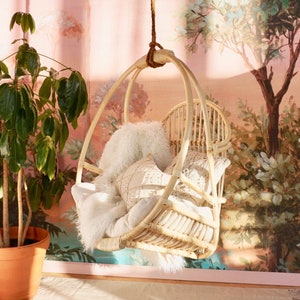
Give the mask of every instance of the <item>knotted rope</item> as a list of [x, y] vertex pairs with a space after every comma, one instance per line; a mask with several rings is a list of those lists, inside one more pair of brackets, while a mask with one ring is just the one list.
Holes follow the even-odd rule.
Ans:
[[154, 54], [156, 50], [156, 46], [160, 48], [160, 49], [164, 49], [163, 48], [160, 44], [156, 42], [156, 38], [155, 19], [155, 0], [151, 0], [151, 11], [152, 29], [152, 39], [149, 45], [150, 48], [147, 54], [147, 58], [146, 61], [148, 65], [149, 66], [153, 68], [160, 67], [164, 65], [164, 63], [158, 63], [154, 61]]

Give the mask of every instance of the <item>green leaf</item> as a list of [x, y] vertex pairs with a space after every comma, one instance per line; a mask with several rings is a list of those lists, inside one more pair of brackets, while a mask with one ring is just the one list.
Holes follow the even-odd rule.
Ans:
[[0, 61], [0, 74], [4, 73], [4, 74], [9, 76], [9, 73], [8, 68], [4, 62], [2, 61]]
[[8, 135], [7, 130], [3, 130], [1, 133], [0, 142], [0, 152], [2, 156], [7, 156], [9, 152], [8, 149]]
[[16, 116], [15, 125], [17, 135], [23, 140], [26, 141], [29, 135], [28, 122], [25, 109], [21, 108], [17, 114]]
[[28, 16], [27, 14], [23, 13], [22, 15], [21, 22], [21, 26], [22, 30], [24, 33], [28, 31], [29, 27], [29, 24], [27, 16]]
[[74, 72], [72, 72], [72, 73], [68, 79], [65, 86], [65, 98], [66, 104], [65, 102], [64, 107], [68, 107], [64, 111], [69, 122], [72, 122], [75, 116], [76, 106], [76, 100], [78, 99], [78, 95], [79, 83]]
[[40, 186], [39, 178], [30, 178], [27, 183], [28, 189], [28, 194], [31, 207], [32, 211], [35, 212], [39, 209], [41, 199], [42, 189], [41, 184]]
[[56, 149], [53, 142], [53, 139], [48, 136], [40, 138], [36, 144], [36, 163], [37, 169], [47, 176], [50, 180], [54, 178], [55, 174], [56, 166]]
[[48, 137], [41, 137], [36, 143], [36, 166], [39, 171], [41, 171], [45, 165], [47, 161], [49, 150], [49, 148]]
[[49, 116], [43, 121], [42, 126], [42, 131], [46, 137], [47, 136], [48, 136], [52, 137], [54, 132], [54, 121], [53, 117]]
[[53, 180], [52, 181], [51, 192], [54, 198], [55, 198], [55, 202], [58, 203], [61, 198], [64, 191], [65, 191], [65, 187], [67, 184], [68, 183], [66, 179], [63, 175], [63, 173], [59, 173], [57, 177]]
[[34, 18], [30, 15], [32, 14], [28, 14], [27, 19], [28, 17], [29, 28], [31, 33], [34, 33], [35, 31], [35, 27], [36, 29]]
[[57, 81], [57, 86], [58, 104], [59, 106], [62, 111], [65, 112], [68, 110], [68, 103], [66, 99], [66, 92], [67, 78], [63, 77]]
[[62, 113], [60, 113], [61, 121], [61, 126], [56, 125], [57, 130], [59, 130], [58, 134], [59, 140], [59, 152], [61, 152], [62, 151], [69, 136], [69, 130], [65, 117]]
[[36, 132], [37, 122], [37, 112], [35, 106], [31, 106], [28, 110], [26, 110], [27, 121], [28, 129], [30, 134], [34, 134], [35, 130]]
[[19, 170], [24, 164], [26, 160], [26, 147], [25, 142], [15, 137], [12, 137], [9, 141], [9, 152], [8, 161], [9, 167], [11, 171], [17, 173]]
[[43, 176], [42, 181], [42, 200], [43, 206], [45, 209], [49, 209], [52, 207], [53, 201], [53, 195], [51, 191], [51, 181], [47, 176]]
[[26, 85], [21, 85], [20, 88], [21, 102], [24, 109], [30, 108], [28, 107], [30, 106], [32, 101], [31, 101], [30, 97], [31, 99], [31, 94]]
[[46, 191], [44, 190], [43, 192], [42, 201], [44, 209], [48, 210], [49, 208], [50, 210], [53, 204], [53, 198], [51, 193], [49, 192], [51, 191]]
[[12, 30], [14, 26], [15, 23], [20, 24], [22, 13], [20, 12], [16, 12], [12, 17], [10, 23], [9, 29]]
[[39, 96], [42, 103], [46, 103], [49, 98], [51, 94], [52, 81], [51, 77], [46, 77], [41, 86], [39, 90]]
[[20, 93], [21, 95], [23, 108], [25, 109], [26, 120], [26, 124], [28, 131], [29, 135], [30, 134], [34, 133], [37, 126], [37, 111], [34, 103], [30, 95], [30, 91], [29, 91], [23, 86], [22, 85], [20, 89]]
[[87, 107], [87, 101], [88, 97], [86, 85], [80, 73], [81, 72], [73, 71], [68, 79], [65, 78], [59, 82], [59, 86], [57, 90], [58, 98], [58, 102], [59, 106], [66, 116], [68, 121], [72, 124], [73, 128], [77, 128], [77, 120], [81, 112], [85, 112]]
[[46, 163], [44, 168], [43, 169], [43, 173], [48, 176], [48, 177], [51, 181], [53, 179], [55, 175], [56, 165], [56, 152], [54, 147], [53, 147], [49, 149], [49, 151]]
[[16, 91], [13, 87], [6, 83], [5, 83], [0, 86], [0, 118], [6, 121], [10, 120], [16, 113], [19, 109], [20, 105], [20, 95], [17, 90]]
[[80, 115], [82, 112], [85, 113], [87, 108], [88, 100], [88, 96], [86, 84], [84, 80], [79, 72], [75, 71], [76, 75], [77, 78], [79, 82], [78, 97], [77, 101], [76, 102], [76, 106], [75, 117], [73, 121], [72, 120], [72, 125], [74, 129], [77, 128], [77, 120]]

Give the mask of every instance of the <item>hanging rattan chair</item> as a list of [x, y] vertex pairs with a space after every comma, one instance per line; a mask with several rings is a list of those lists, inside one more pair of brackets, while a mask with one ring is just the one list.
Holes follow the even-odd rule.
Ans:
[[[168, 136], [173, 153], [177, 158], [168, 183], [166, 185], [162, 194], [149, 214], [130, 231], [115, 237], [105, 237], [97, 241], [96, 248], [105, 251], [113, 251], [128, 247], [154, 251], [196, 259], [208, 257], [213, 254], [217, 246], [219, 237], [221, 204], [227, 201], [222, 197], [224, 182], [224, 174], [216, 180], [214, 166], [216, 158], [226, 156], [226, 152], [230, 146], [230, 137], [231, 133], [229, 124], [220, 108], [213, 102], [206, 100], [195, 77], [188, 67], [169, 50], [162, 49], [154, 52], [153, 61], [161, 65], [169, 63], [173, 64], [181, 74], [185, 91], [185, 101], [175, 106], [162, 121]], [[86, 154], [93, 134], [101, 116], [115, 91], [124, 80], [130, 78], [124, 101], [124, 123], [129, 122], [129, 107], [133, 85], [142, 71], [149, 67], [146, 55], [138, 60], [130, 67], [119, 78], [105, 96], [94, 117], [85, 138], [78, 164], [76, 184], [80, 184], [83, 179], [84, 170], [100, 174], [104, 171], [86, 161]], [[206, 157], [208, 164], [208, 180], [211, 188], [209, 192], [200, 188], [182, 172], [187, 155], [190, 150], [201, 153]], [[195, 192], [201, 200], [196, 205], [209, 208], [213, 217], [208, 219], [187, 208], [178, 207], [169, 199], [179, 182]], [[211, 230], [212, 235], [209, 241], [203, 239], [203, 228]]]

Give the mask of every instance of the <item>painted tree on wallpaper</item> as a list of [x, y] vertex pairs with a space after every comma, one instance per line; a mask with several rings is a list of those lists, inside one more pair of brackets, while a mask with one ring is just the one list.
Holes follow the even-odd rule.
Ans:
[[[190, 6], [186, 14], [187, 25], [186, 28], [186, 37], [192, 41], [189, 47], [189, 51], [196, 51], [197, 41], [201, 39], [204, 44], [208, 45], [212, 42], [216, 42], [220, 44], [221, 48], [227, 48], [240, 55], [259, 85], [266, 104], [268, 116], [268, 151], [270, 155], [274, 155], [279, 149], [278, 127], [279, 123], [279, 108], [283, 98], [287, 92], [291, 82], [296, 73], [295, 69], [297, 60], [300, 52], [300, 1], [278, 0], [269, 1], [253, 0], [194, 0]], [[272, 64], [274, 60], [283, 57], [287, 58], [288, 64], [285, 71], [283, 83], [276, 92], [272, 84], [273, 76], [275, 75]]]
[[[194, 53], [197, 49], [197, 41], [202, 42], [207, 48], [213, 42], [219, 43], [221, 51], [225, 48], [232, 50], [241, 56], [250, 72], [256, 79], [265, 100], [267, 115], [263, 109], [258, 115], [245, 104], [240, 101], [239, 106], [241, 123], [245, 125], [233, 124], [233, 151], [231, 156], [233, 168], [228, 176], [230, 180], [226, 187], [227, 208], [236, 215], [228, 216], [226, 211], [223, 212], [223, 231], [220, 238], [220, 245], [225, 248], [225, 261], [232, 249], [248, 249], [252, 244], [255, 255], [251, 258], [236, 253], [231, 255], [238, 257], [240, 265], [246, 270], [265, 271], [300, 272], [300, 165], [299, 161], [300, 155], [300, 109], [290, 101], [279, 116], [279, 107], [296, 73], [296, 64], [300, 50], [300, 5], [299, 1], [276, 0], [270, 1], [248, 0], [223, 1], [215, 0], [196, 0], [191, 2], [186, 13], [187, 24], [185, 34], [190, 42], [188, 49]], [[275, 93], [273, 81], [276, 72], [272, 65], [275, 59], [286, 58], [287, 65], [281, 87]]]

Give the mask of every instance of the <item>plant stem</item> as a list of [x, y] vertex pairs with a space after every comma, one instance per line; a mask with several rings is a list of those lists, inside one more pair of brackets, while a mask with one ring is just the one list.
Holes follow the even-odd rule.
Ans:
[[2, 238], [2, 234], [0, 234], [0, 248], [3, 248], [4, 247], [4, 243]]
[[26, 183], [26, 179], [24, 175], [23, 181], [25, 193], [25, 199], [28, 210], [28, 215], [24, 229], [22, 239], [22, 244], [24, 244], [24, 243], [29, 226], [31, 222], [32, 216], [32, 211], [29, 200], [28, 193], [28, 188]]
[[4, 158], [3, 161], [3, 241], [4, 247], [9, 247], [10, 243], [9, 230], [9, 214], [8, 209], [9, 211], [8, 202], [8, 165], [6, 160]]
[[43, 57], [55, 62], [60, 65], [62, 66], [67, 70], [71, 70], [71, 68], [56, 60], [55, 59], [43, 54], [39, 53], [37, 54], [42, 57]]
[[22, 193], [22, 188], [23, 170], [22, 168], [18, 171], [17, 186], [17, 192], [18, 210], [18, 247], [21, 246], [22, 246], [23, 226], [23, 212]]
[[18, 53], [16, 50], [15, 52], [9, 55], [0, 61], [4, 61], [17, 54]]

